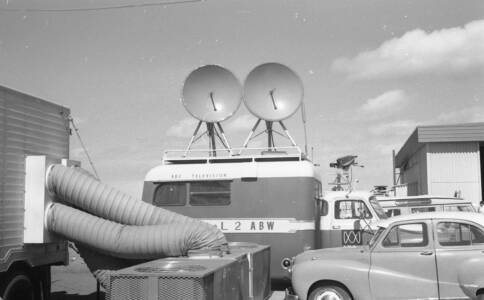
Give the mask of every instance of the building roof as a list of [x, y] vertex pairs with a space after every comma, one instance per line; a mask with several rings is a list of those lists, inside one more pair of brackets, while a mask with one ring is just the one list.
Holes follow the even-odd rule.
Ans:
[[416, 128], [396, 155], [395, 161], [396, 167], [402, 167], [414, 153], [416, 153], [425, 143], [446, 142], [480, 142], [484, 141], [484, 122], [477, 123], [471, 123], [447, 125], [417, 126]]
[[473, 222], [484, 226], [484, 214], [479, 213], [475, 212], [427, 212], [423, 213], [417, 213], [397, 216], [386, 219], [381, 220], [374, 224], [378, 227], [387, 227], [395, 222], [404, 221], [422, 220], [431, 219], [438, 219], [459, 220], [463, 220]]

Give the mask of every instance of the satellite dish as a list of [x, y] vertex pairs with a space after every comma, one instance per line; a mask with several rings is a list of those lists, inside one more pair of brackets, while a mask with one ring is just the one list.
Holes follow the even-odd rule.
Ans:
[[187, 111], [194, 117], [202, 122], [215, 123], [225, 120], [234, 114], [240, 106], [242, 95], [241, 87], [239, 82], [235, 76], [228, 70], [222, 67], [214, 65], [206, 65], [191, 72], [185, 81], [182, 93], [182, 101]]
[[300, 79], [291, 69], [284, 65], [277, 63], [266, 63], [255, 68], [250, 72], [245, 81], [244, 88], [244, 102], [249, 111], [254, 115], [260, 119], [268, 121], [280, 121], [286, 119], [295, 113], [301, 104], [303, 97], [303, 85]]

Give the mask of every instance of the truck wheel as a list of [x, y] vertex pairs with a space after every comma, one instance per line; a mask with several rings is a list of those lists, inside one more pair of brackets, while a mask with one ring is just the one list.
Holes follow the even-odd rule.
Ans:
[[308, 300], [350, 300], [352, 299], [348, 292], [344, 289], [338, 286], [322, 286], [315, 288], [309, 295]]
[[21, 270], [17, 270], [9, 274], [4, 278], [0, 284], [0, 294], [3, 300], [35, 300], [34, 285], [32, 281], [27, 272]]
[[31, 280], [34, 286], [35, 300], [50, 300], [51, 284], [51, 273], [50, 266], [43, 266], [41, 267], [37, 267], [32, 269], [31, 273]]

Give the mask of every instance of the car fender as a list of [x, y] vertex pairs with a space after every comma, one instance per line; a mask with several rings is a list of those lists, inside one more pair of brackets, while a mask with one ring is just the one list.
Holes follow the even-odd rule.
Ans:
[[337, 282], [345, 286], [355, 299], [371, 299], [368, 280], [369, 264], [364, 262], [334, 259], [330, 260], [320, 260], [316, 259], [306, 261], [297, 265], [293, 270], [292, 279], [293, 288], [300, 300], [306, 300], [310, 289], [314, 284], [320, 281], [330, 281]]
[[469, 297], [474, 298], [476, 297], [476, 292], [480, 289], [484, 288], [484, 257], [474, 257], [469, 259], [463, 263], [458, 267], [458, 281], [459, 285], [464, 293]]

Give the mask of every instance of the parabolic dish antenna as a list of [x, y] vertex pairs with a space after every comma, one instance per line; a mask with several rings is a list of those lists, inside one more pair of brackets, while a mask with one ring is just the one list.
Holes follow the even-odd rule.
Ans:
[[182, 93], [182, 101], [187, 111], [194, 117], [201, 121], [209, 123], [216, 123], [225, 120], [234, 114], [240, 106], [242, 95], [242, 90], [239, 82], [235, 76], [228, 70], [222, 67], [214, 65], [206, 65], [191, 72], [185, 81]]
[[255, 68], [250, 72], [245, 81], [244, 88], [244, 102], [249, 111], [254, 115], [260, 119], [268, 121], [280, 121], [286, 119], [295, 113], [301, 104], [303, 97], [303, 85], [300, 79], [291, 69], [284, 65], [277, 63], [266, 63]]

